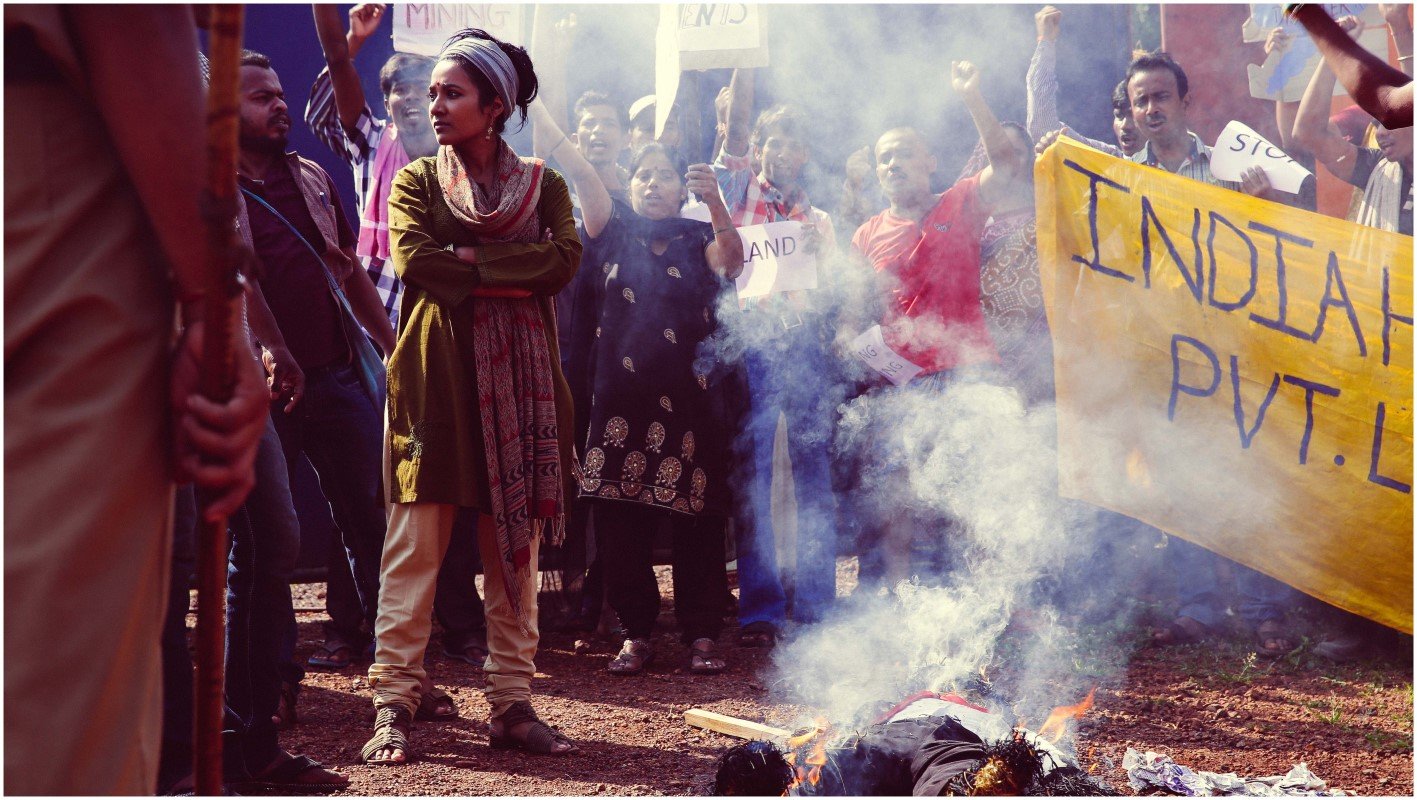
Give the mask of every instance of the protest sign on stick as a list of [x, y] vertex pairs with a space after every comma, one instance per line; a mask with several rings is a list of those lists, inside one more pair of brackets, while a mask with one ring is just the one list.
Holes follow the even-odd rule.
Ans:
[[1274, 188], [1297, 195], [1304, 179], [1312, 175], [1310, 171], [1297, 163], [1283, 151], [1242, 122], [1232, 120], [1222, 132], [1213, 147], [1210, 168], [1213, 175], [1222, 180], [1239, 181], [1243, 172], [1253, 167], [1262, 167]]
[[521, 45], [524, 39], [523, 16], [525, 6], [513, 4], [401, 4], [393, 5], [393, 44], [396, 51], [428, 56], [437, 56], [446, 40], [461, 28], [480, 28], [500, 40]]
[[1413, 627], [1413, 395], [1412, 238], [1254, 198], [1114, 158], [1062, 139], [1039, 158], [1036, 182], [1039, 264], [1054, 347], [1061, 494], [1124, 513], [1258, 570], [1333, 605], [1410, 633]]
[[739, 3], [693, 3], [689, 4], [662, 4], [660, 20], [656, 35], [655, 91], [656, 95], [655, 137], [661, 136], [677, 95], [680, 73], [686, 70], [702, 70], [724, 68], [752, 68], [768, 66], [765, 16], [760, 5]]

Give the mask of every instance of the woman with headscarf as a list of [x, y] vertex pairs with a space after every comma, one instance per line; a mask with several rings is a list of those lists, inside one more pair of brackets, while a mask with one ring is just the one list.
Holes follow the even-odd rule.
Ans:
[[581, 254], [566, 183], [538, 159], [518, 157], [499, 135], [514, 108], [522, 114], [537, 92], [537, 79], [525, 50], [467, 28], [448, 40], [431, 74], [429, 115], [440, 146], [437, 155], [415, 160], [396, 175], [389, 199], [389, 230], [395, 267], [405, 285], [396, 346], [390, 358], [386, 480], [392, 505], [383, 558], [375, 662], [368, 671], [377, 713], [374, 734], [361, 753], [368, 764], [399, 764], [410, 759], [409, 729], [422, 693], [431, 688], [423, 665], [436, 578], [459, 506], [479, 511], [478, 536], [483, 565], [489, 655], [485, 666], [491, 745], [549, 754], [573, 753], [575, 745], [538, 718], [529, 701], [538, 639], [536, 574], [539, 542], [546, 534], [555, 542], [563, 530], [571, 447], [570, 400], [557, 349], [553, 297], [574, 276]]

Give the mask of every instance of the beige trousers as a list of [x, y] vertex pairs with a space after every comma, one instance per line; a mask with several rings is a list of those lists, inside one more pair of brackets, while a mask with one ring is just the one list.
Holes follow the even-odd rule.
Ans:
[[4, 329], [4, 792], [21, 795], [142, 795], [154, 792], [162, 716], [160, 634], [169, 587], [172, 494], [167, 391], [173, 300], [154, 232], [93, 108], [71, 86], [5, 84], [5, 107], [25, 122], [4, 126]]
[[[437, 576], [449, 544], [457, 506], [433, 503], [392, 503], [381, 567], [378, 617], [376, 621], [376, 656], [368, 672], [376, 709], [396, 703], [415, 713], [423, 693], [432, 686], [423, 665], [431, 628], [431, 619]], [[530, 687], [535, 668], [533, 661], [539, 641], [537, 625], [537, 577], [539, 540], [532, 543], [530, 568], [532, 579], [524, 581], [521, 604], [527, 610], [529, 634], [520, 630], [503, 582], [492, 518], [479, 514], [477, 533], [484, 571], [484, 599], [489, 655], [484, 665], [487, 699], [494, 717], [503, 713], [517, 700], [530, 700]]]

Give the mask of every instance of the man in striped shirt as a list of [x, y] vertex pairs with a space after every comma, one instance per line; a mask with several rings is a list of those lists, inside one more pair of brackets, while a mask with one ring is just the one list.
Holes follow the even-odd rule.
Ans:
[[[312, 86], [304, 118], [316, 136], [350, 165], [354, 173], [361, 222], [383, 220], [381, 210], [369, 207], [371, 198], [387, 201], [388, 187], [376, 171], [380, 146], [394, 147], [393, 138], [403, 147], [402, 162], [436, 154], [438, 146], [427, 115], [427, 93], [433, 60], [412, 54], [396, 53], [380, 69], [380, 87], [385, 100], [386, 119], [375, 118], [367, 103], [353, 59], [382, 20], [384, 5], [363, 3], [350, 11], [348, 35], [342, 33], [338, 6], [314, 5], [316, 25], [328, 65]], [[364, 246], [369, 232], [361, 232], [360, 261], [369, 273], [396, 329], [402, 288], [389, 259]]]
[[[1262, 170], [1257, 168], [1244, 172], [1240, 183], [1215, 178], [1210, 169], [1211, 150], [1188, 128], [1186, 113], [1189, 107], [1188, 82], [1182, 68], [1166, 53], [1147, 53], [1134, 59], [1127, 72], [1127, 85], [1135, 121], [1148, 141], [1131, 160], [1189, 178], [1266, 199], [1279, 199]], [[1178, 582], [1179, 607], [1171, 625], [1153, 632], [1153, 643], [1162, 646], [1200, 640], [1219, 629], [1224, 620], [1225, 606], [1219, 587], [1217, 572], [1221, 556], [1174, 538], [1177, 549], [1171, 560], [1174, 571], [1186, 579]], [[1291, 588], [1242, 564], [1232, 564], [1242, 620], [1255, 632], [1257, 654], [1268, 659], [1282, 656], [1293, 650], [1293, 638], [1284, 630], [1285, 606], [1295, 594]]]
[[1135, 122], [1147, 141], [1130, 159], [1135, 162], [1162, 169], [1178, 175], [1265, 199], [1279, 201], [1279, 196], [1262, 169], [1252, 168], [1244, 173], [1240, 182], [1217, 179], [1210, 170], [1211, 150], [1188, 126], [1187, 112], [1190, 105], [1187, 78], [1183, 69], [1167, 52], [1153, 52], [1138, 56], [1129, 64], [1126, 83]]

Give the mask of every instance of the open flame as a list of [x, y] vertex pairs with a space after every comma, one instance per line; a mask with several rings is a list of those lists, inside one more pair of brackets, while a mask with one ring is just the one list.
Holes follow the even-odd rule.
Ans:
[[1059, 706], [1052, 711], [1045, 722], [1038, 731], [1039, 736], [1052, 743], [1056, 743], [1066, 732], [1067, 719], [1080, 719], [1092, 707], [1097, 686], [1094, 686], [1082, 701], [1070, 706]]
[[[795, 777], [785, 791], [784, 796], [803, 783], [813, 786], [817, 785], [821, 778], [821, 769], [827, 763], [826, 746], [831, 730], [830, 723], [823, 717], [819, 717], [814, 720], [813, 726], [801, 733], [788, 738], [787, 743], [790, 752], [786, 753], [785, 760], [795, 768]], [[800, 753], [801, 763], [797, 762]]]

